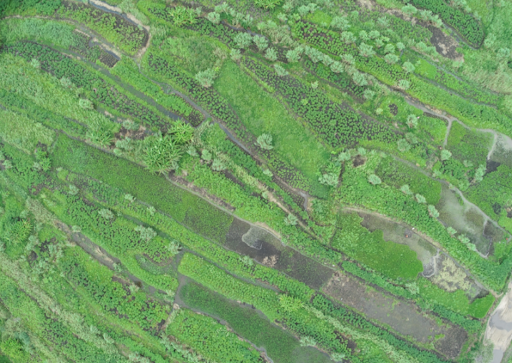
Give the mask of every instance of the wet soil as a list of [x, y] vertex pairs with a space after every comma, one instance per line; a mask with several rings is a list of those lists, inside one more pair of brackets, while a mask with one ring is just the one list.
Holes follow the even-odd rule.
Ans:
[[432, 32], [432, 36], [430, 42], [436, 47], [436, 51], [443, 56], [450, 59], [455, 60], [463, 60], [463, 55], [456, 50], [459, 44], [454, 38], [446, 34], [438, 28], [431, 25], [427, 25], [428, 30]]
[[417, 309], [413, 304], [395, 299], [388, 295], [369, 288], [354, 278], [342, 275], [336, 273], [323, 291], [343, 304], [362, 312], [368, 318], [387, 325], [400, 334], [411, 338], [421, 343], [427, 343], [434, 342], [436, 335], [446, 335], [435, 343], [436, 349], [448, 358], [455, 358], [459, 353], [467, 337], [467, 333], [462, 328], [455, 326], [439, 326], [435, 320]]
[[390, 104], [389, 107], [390, 113], [394, 116], [396, 116], [398, 113], [398, 106], [395, 104]]
[[267, 231], [262, 228], [256, 226], [252, 226], [246, 222], [235, 217], [226, 236], [226, 247], [244, 256], [248, 256], [262, 264], [282, 272], [293, 278], [298, 280], [306, 284], [313, 289], [318, 289], [330, 279], [333, 273], [332, 270], [286, 246], [283, 246], [279, 240]]
[[365, 164], [366, 160], [367, 159], [361, 156], [362, 155], [358, 155], [354, 158], [353, 162], [353, 166], [356, 167], [360, 166]]

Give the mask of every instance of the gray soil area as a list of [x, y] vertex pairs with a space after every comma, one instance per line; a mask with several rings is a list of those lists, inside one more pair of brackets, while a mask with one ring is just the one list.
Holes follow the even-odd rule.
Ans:
[[[354, 278], [336, 273], [326, 286], [323, 291], [343, 304], [362, 312], [368, 318], [378, 323], [387, 325], [400, 334], [425, 344], [432, 343], [439, 352], [450, 359], [457, 357], [468, 337], [466, 331], [458, 326], [444, 325], [439, 325], [435, 319], [418, 310], [413, 304], [396, 299], [383, 293], [367, 287]], [[436, 340], [436, 336], [441, 338]]]
[[439, 219], [445, 226], [454, 228], [458, 233], [466, 235], [481, 254], [486, 255], [489, 253], [492, 243], [501, 241], [505, 237], [502, 230], [487, 224], [492, 224], [485, 215], [478, 210], [461, 199], [456, 191], [450, 190], [448, 186], [443, 185], [442, 193], [440, 202], [435, 206], [440, 214]]
[[289, 276], [302, 282], [314, 289], [318, 289], [331, 278], [334, 271], [301, 254], [289, 247], [283, 246], [277, 238], [264, 229], [241, 220], [235, 217], [226, 236], [225, 247], [242, 255], [250, 257], [262, 264], [285, 273]]
[[[499, 165], [503, 164], [508, 166], [512, 168], [512, 139], [506, 136], [501, 134], [497, 134], [497, 140], [494, 148], [489, 156], [489, 160], [495, 163], [493, 169], [496, 170]], [[488, 171], [492, 172], [493, 170]]]

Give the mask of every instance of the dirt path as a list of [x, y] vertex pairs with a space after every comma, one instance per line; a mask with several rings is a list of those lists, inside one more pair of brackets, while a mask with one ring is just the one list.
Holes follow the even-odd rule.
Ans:
[[493, 358], [493, 363], [497, 363], [501, 362], [503, 356], [512, 341], [512, 282], [510, 282], [508, 286], [508, 290], [506, 294], [502, 299], [488, 321], [485, 333], [485, 340], [493, 344], [494, 345]]

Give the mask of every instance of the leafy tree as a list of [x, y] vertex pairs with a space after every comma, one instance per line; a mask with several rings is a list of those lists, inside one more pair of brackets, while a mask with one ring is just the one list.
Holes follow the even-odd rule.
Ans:
[[298, 220], [296, 216], [292, 214], [288, 214], [288, 216], [284, 219], [284, 223], [287, 225], [289, 225], [293, 226], [297, 224]]
[[239, 48], [246, 48], [250, 46], [252, 42], [253, 38], [250, 34], [245, 32], [241, 32], [236, 35], [234, 39], [235, 43], [237, 44]]
[[215, 158], [211, 166], [212, 170], [217, 171], [221, 171], [226, 169], [226, 167], [223, 161], [217, 158]]
[[184, 145], [191, 141], [194, 133], [194, 130], [192, 126], [180, 120], [174, 122], [168, 132], [171, 136], [174, 142], [179, 145]]
[[75, 185], [71, 184], [69, 186], [69, 194], [74, 196], [78, 194], [79, 190]]
[[369, 38], [368, 34], [365, 30], [361, 30], [359, 33], [359, 39], [360, 39], [364, 42], [369, 40]]
[[31, 66], [36, 69], [40, 69], [41, 68], [41, 64], [40, 61], [35, 58], [33, 58], [30, 63]]
[[283, 67], [278, 64], [274, 64], [274, 67], [276, 72], [279, 77], [281, 77], [285, 76], [289, 74]]
[[445, 149], [441, 151], [441, 159], [442, 161], [446, 161], [450, 159], [452, 155], [453, 154], [449, 151]]
[[374, 40], [380, 37], [380, 32], [376, 30], [373, 30], [369, 32], [368, 37], [373, 40]]
[[350, 27], [349, 21], [348, 21], [346, 17], [343, 17], [337, 16], [333, 18], [330, 24], [330, 27], [344, 31], [349, 29]]
[[357, 39], [355, 35], [351, 32], [347, 31], [345, 31], [341, 34], [341, 38], [344, 43], [349, 44], [355, 43], [356, 39]]
[[450, 227], [446, 227], [448, 228], [446, 229], [448, 233], [452, 236], [454, 236], [457, 232], [454, 228]]
[[438, 218], [439, 216], [439, 212], [437, 210], [434, 205], [428, 205], [428, 209], [430, 216], [432, 216], [434, 218]]
[[269, 48], [266, 50], [265, 57], [265, 58], [273, 62], [277, 60], [277, 53], [275, 49], [273, 48]]
[[128, 130], [135, 131], [139, 130], [140, 126], [138, 123], [133, 122], [133, 121], [128, 119], [128, 120], [123, 121], [123, 127]]
[[98, 211], [98, 214], [105, 219], [107, 219], [109, 220], [114, 218], [114, 216], [113, 212], [108, 209], [102, 209]]
[[408, 127], [412, 129], [412, 128], [416, 128], [418, 125], [418, 120], [416, 115], [412, 114], [411, 114], [407, 116], [407, 120], [406, 123]]
[[170, 10], [170, 15], [173, 19], [175, 25], [179, 27], [189, 24], [195, 24], [197, 20], [196, 17], [197, 16], [195, 10], [181, 6], [176, 6], [175, 8]]
[[317, 344], [316, 340], [312, 337], [308, 336], [305, 336], [300, 338], [300, 345], [303, 346], [316, 346]]
[[375, 174], [371, 174], [370, 176], [369, 174], [368, 180], [371, 184], [376, 185], [378, 185], [382, 183], [381, 179], [376, 175]]
[[318, 81], [314, 81], [316, 82], [311, 82], [311, 86], [313, 89], [317, 89], [319, 85]]
[[195, 78], [203, 87], [208, 88], [212, 86], [213, 84], [214, 79], [216, 78], [216, 74], [214, 70], [209, 68], [205, 70], [198, 72], [195, 76]]
[[170, 171], [178, 168], [178, 163], [183, 152], [170, 135], [163, 136], [159, 134], [153, 136], [147, 137], [144, 141], [143, 147], [144, 155], [143, 159], [150, 172], [164, 174]]
[[420, 194], [416, 194], [415, 197], [418, 203], [423, 204], [427, 203], [426, 202], [426, 198]]
[[399, 80], [397, 85], [400, 89], [404, 90], [408, 90], [410, 87], [410, 81], [403, 79], [401, 80]]
[[265, 37], [261, 36], [254, 36], [253, 40], [260, 51], [261, 51], [265, 50], [268, 46], [268, 41]]
[[397, 42], [396, 45], [396, 46], [399, 51], [403, 51], [405, 49], [405, 45], [401, 42]]
[[238, 62], [241, 58], [241, 53], [239, 49], [231, 49], [230, 54], [231, 59], [236, 62]]
[[81, 98], [80, 100], [79, 98], [79, 106], [84, 109], [90, 109], [90, 110], [94, 109], [94, 105], [93, 104], [90, 100]]
[[180, 243], [176, 240], [173, 240], [165, 247], [168, 252], [169, 252], [171, 256], [174, 256], [178, 254], [182, 247], [181, 247]]
[[216, 25], [220, 23], [220, 14], [216, 12], [210, 12], [209, 14], [208, 12], [207, 18], [210, 22]]
[[412, 194], [412, 190], [411, 192], [409, 185], [405, 184], [406, 185], [402, 185], [402, 187], [400, 189], [403, 193], [407, 195], [411, 195]]
[[496, 36], [492, 33], [489, 33], [485, 40], [484, 41], [484, 46], [487, 48], [491, 48], [494, 44], [496, 40]]
[[418, 12], [417, 8], [416, 8], [411, 4], [407, 4], [406, 6], [402, 7], [401, 11], [408, 15], [414, 15]]
[[370, 57], [374, 55], [375, 55], [375, 51], [374, 51], [372, 46], [364, 43], [361, 43], [359, 46], [359, 54], [364, 57]]
[[139, 226], [135, 227], [135, 231], [139, 232], [140, 234], [141, 239], [146, 240], [144, 241], [149, 241], [158, 235], [157, 234], [151, 227], [149, 227], [145, 228], [145, 227], [141, 225], [137, 225]]
[[385, 54], [384, 60], [389, 64], [394, 64], [398, 62], [399, 58], [397, 55], [391, 53], [386, 55]]
[[369, 89], [366, 89], [365, 91], [364, 89], [363, 96], [366, 100], [370, 100], [375, 96], [375, 92]]
[[325, 66], [328, 67], [332, 64], [333, 64], [334, 60], [329, 56], [328, 55], [324, 55], [322, 61]]
[[206, 149], [203, 149], [202, 151], [201, 158], [206, 161], [208, 162], [209, 161], [212, 159], [212, 155], [210, 151]]
[[397, 143], [398, 147], [398, 150], [401, 152], [405, 152], [409, 151], [411, 147], [409, 143], [404, 139], [400, 139]]
[[293, 63], [298, 62], [300, 59], [300, 51], [296, 49], [294, 50], [290, 50], [286, 52], [286, 57], [288, 61], [288, 62]]
[[402, 67], [403, 68], [405, 72], [409, 73], [413, 73], [415, 71], [415, 67], [411, 62], [405, 61]]
[[396, 52], [395, 51], [395, 46], [392, 44], [390, 43], [385, 46], [384, 51], [387, 54]]
[[272, 10], [281, 3], [281, 0], [255, 0], [255, 5], [262, 8], [270, 10]]
[[262, 149], [269, 150], [273, 149], [272, 142], [272, 137], [270, 134], [264, 133], [257, 138], [257, 143]]
[[356, 71], [352, 76], [353, 81], [359, 86], [366, 86], [368, 83], [365, 75], [362, 73]]
[[320, 176], [318, 180], [321, 184], [335, 187], [338, 183], [338, 174], [334, 173], [330, 172], [332, 173], [325, 173]]
[[60, 80], [60, 84], [65, 88], [70, 88], [74, 85], [73, 84], [70, 79], [66, 77], [62, 77]]
[[330, 68], [332, 72], [337, 73], [342, 73], [344, 69], [344, 68], [341, 62], [337, 61], [335, 61], [331, 64]]

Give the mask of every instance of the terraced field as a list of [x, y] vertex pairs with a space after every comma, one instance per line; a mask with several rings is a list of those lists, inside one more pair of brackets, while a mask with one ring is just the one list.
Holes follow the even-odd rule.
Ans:
[[505, 0], [364, 0], [199, 0], [194, 2], [162, 0], [5, 0], [0, 2], [0, 362], [281, 363], [371, 363], [512, 362], [512, 296], [509, 290], [512, 267], [512, 2]]

